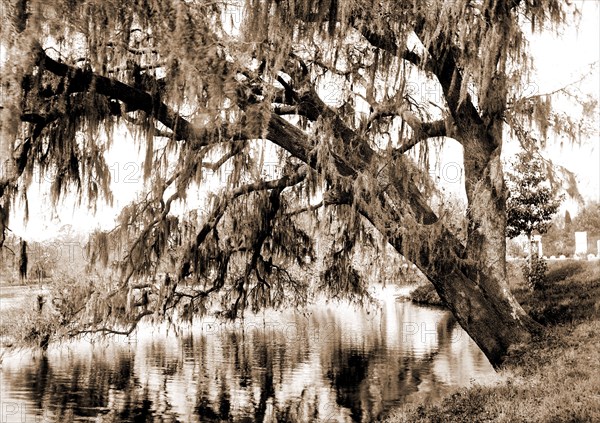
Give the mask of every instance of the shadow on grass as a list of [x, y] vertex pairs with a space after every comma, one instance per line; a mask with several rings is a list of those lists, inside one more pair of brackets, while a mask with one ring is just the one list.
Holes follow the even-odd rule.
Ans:
[[530, 292], [525, 289], [516, 289], [515, 294], [526, 311], [537, 321], [545, 326], [570, 323], [577, 323], [584, 320], [595, 319], [599, 318], [600, 280], [599, 275], [600, 262], [569, 262], [560, 264], [554, 263], [550, 265], [546, 280], [536, 291]]

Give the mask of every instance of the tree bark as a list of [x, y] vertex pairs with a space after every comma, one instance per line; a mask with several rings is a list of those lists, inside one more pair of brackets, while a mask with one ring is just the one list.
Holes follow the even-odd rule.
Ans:
[[[533, 236], [531, 232], [527, 233], [528, 247], [527, 265], [528, 267], [527, 282], [528, 286], [532, 291], [535, 289], [532, 272], [533, 268], [533, 263], [534, 247]], [[535, 254], [537, 255], [537, 251]]]
[[536, 332], [540, 327], [525, 312], [510, 292], [507, 281], [506, 262], [506, 239], [505, 235], [506, 221], [505, 187], [500, 156], [500, 146], [488, 149], [482, 148], [483, 143], [466, 140], [464, 147], [465, 186], [469, 205], [467, 210], [468, 230], [468, 239], [466, 249], [467, 262], [474, 263], [475, 271], [471, 270], [467, 274], [482, 290], [492, 302], [500, 324], [505, 327], [508, 338], [500, 343], [505, 343], [506, 352], [512, 344], [526, 343], [530, 338], [532, 332]]

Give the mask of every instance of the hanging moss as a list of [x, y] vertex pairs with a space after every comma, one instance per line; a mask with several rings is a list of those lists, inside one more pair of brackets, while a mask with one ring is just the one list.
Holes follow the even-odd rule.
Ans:
[[19, 275], [21, 279], [27, 279], [28, 267], [27, 242], [21, 239], [19, 246], [19, 254], [18, 265]]
[[[317, 0], [303, 1], [253, 0], [228, 3], [161, 0], [121, 2], [31, 0], [17, 3], [3, 19], [1, 39], [14, 72], [2, 76], [6, 104], [0, 111], [2, 157], [20, 158], [0, 180], [0, 246], [8, 223], [8, 205], [20, 194], [23, 199], [36, 171], [51, 176], [50, 198], [53, 205], [72, 194], [93, 210], [99, 201], [112, 201], [110, 169], [104, 158], [110, 146], [124, 141], [113, 137], [126, 126], [144, 157], [143, 175], [146, 192], [122, 210], [115, 229], [94, 233], [88, 247], [91, 266], [115, 271], [99, 285], [107, 292], [87, 298], [85, 317], [97, 323], [110, 314], [111, 322], [135, 323], [139, 312], [154, 311], [156, 318], [183, 309], [187, 315], [218, 309], [223, 316], [232, 317], [267, 307], [280, 308], [304, 304], [317, 289], [337, 297], [360, 301], [366, 297], [366, 281], [354, 262], [360, 246], [387, 260], [388, 241], [422, 268], [440, 274], [451, 261], [461, 269], [473, 260], [461, 252], [461, 241], [468, 243], [473, 219], [469, 209], [445, 215], [449, 208], [428, 174], [432, 146], [426, 139], [453, 136], [463, 142], [490, 142], [482, 150], [501, 147], [501, 125], [505, 118], [524, 141], [535, 143], [560, 126], [568, 133], [577, 123], [551, 113], [550, 98], [519, 99], [516, 92], [529, 75], [524, 20], [529, 19], [533, 29], [565, 21], [565, 8], [560, 1], [522, 2], [512, 11], [501, 2]], [[416, 74], [433, 82], [436, 99], [411, 83]], [[200, 210], [185, 210], [200, 191], [208, 198]], [[539, 139], [522, 128], [535, 125]], [[158, 273], [174, 275], [172, 280], [153, 278]], [[449, 248], [449, 228], [455, 232], [453, 248]], [[278, 147], [257, 140], [277, 139]], [[279, 169], [279, 174], [265, 170], [266, 165]]]

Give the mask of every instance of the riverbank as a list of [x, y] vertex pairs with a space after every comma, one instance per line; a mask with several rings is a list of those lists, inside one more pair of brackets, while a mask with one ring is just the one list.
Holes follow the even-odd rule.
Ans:
[[517, 272], [511, 272], [511, 288], [527, 312], [545, 327], [545, 333], [533, 342], [530, 349], [510, 358], [502, 371], [502, 381], [493, 386], [474, 386], [459, 390], [437, 403], [417, 406], [408, 406], [397, 410], [388, 417], [386, 423], [413, 422], [534, 422], [538, 423], [569, 422], [600, 422], [600, 349], [597, 344], [600, 331], [600, 266], [598, 262], [572, 261], [550, 263], [547, 282], [536, 292], [530, 292]]

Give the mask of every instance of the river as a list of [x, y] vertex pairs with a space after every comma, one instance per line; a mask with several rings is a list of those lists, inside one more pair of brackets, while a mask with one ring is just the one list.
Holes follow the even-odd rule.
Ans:
[[382, 308], [367, 311], [345, 303], [320, 303], [300, 312], [266, 312], [236, 323], [222, 323], [209, 318], [197, 320], [193, 326], [181, 328], [144, 324], [129, 338], [118, 336], [102, 339], [87, 338], [51, 346], [46, 353], [23, 351], [5, 354], [0, 371], [0, 398], [3, 422], [66, 422], [75, 421], [122, 422], [374, 422], [401, 404], [431, 402], [458, 386], [467, 386], [474, 381], [481, 383], [493, 382], [497, 377], [485, 357], [447, 311], [396, 301], [397, 287], [379, 288]]

